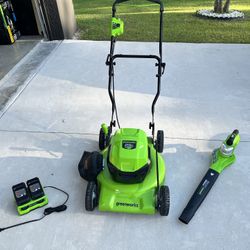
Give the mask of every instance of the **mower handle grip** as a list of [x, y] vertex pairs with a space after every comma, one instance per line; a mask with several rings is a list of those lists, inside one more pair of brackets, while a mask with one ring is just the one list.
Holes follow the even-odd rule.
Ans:
[[[147, 1], [155, 3], [160, 5], [160, 10], [163, 11], [164, 11], [164, 6], [161, 0], [147, 0]], [[117, 4], [121, 4], [119, 3], [130, 1], [128, 0], [115, 0], [114, 4], [113, 5], [113, 9], [115, 9], [115, 7]]]

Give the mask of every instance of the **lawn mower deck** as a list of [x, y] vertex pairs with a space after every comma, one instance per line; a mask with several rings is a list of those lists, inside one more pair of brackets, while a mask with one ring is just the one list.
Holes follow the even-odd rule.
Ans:
[[[97, 184], [99, 188], [99, 211], [105, 211], [152, 214], [155, 213], [157, 205], [156, 195], [157, 193], [156, 151], [152, 142], [152, 138], [147, 138], [147, 137], [144, 131], [137, 129], [119, 129], [111, 139], [110, 146], [103, 150], [102, 153], [104, 161], [104, 169], [97, 177]], [[160, 186], [163, 184], [165, 177], [165, 165], [161, 155], [158, 155], [159, 179]], [[131, 165], [138, 170], [132, 171], [126, 171], [131, 169]], [[111, 164], [113, 157], [116, 161], [116, 165]], [[134, 133], [134, 137], [130, 132]]]

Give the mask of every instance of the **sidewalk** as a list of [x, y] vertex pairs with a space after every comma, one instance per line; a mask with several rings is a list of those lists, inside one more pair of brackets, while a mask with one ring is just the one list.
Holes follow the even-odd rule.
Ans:
[[[78, 174], [77, 165], [83, 151], [98, 150], [98, 135], [100, 124], [109, 122], [111, 106], [107, 91], [108, 69], [105, 64], [106, 57], [109, 50], [109, 42], [78, 41], [68, 40], [58, 45], [34, 74], [6, 103], [4, 108], [0, 111], [0, 164], [2, 171], [0, 178], [0, 207], [1, 227], [40, 217], [43, 209], [37, 210], [21, 218], [17, 216], [11, 191], [11, 186], [36, 176], [40, 178], [43, 185], [52, 185], [61, 187], [70, 193], [67, 212], [50, 215], [42, 221], [0, 233], [0, 249], [156, 249], [247, 249], [250, 244], [249, 234], [250, 230], [250, 200], [249, 195], [250, 167], [250, 79], [249, 75], [250, 63], [250, 45], [194, 44], [164, 43], [164, 58], [167, 63], [165, 75], [162, 80], [162, 94], [156, 106], [156, 129], [163, 129], [166, 137], [164, 155], [167, 168], [166, 183], [170, 186], [171, 198], [171, 209], [168, 217], [121, 214], [101, 213], [96, 210], [91, 214], [84, 210], [84, 200], [86, 183]], [[153, 61], [133, 60], [122, 59], [117, 62], [115, 79], [117, 92], [116, 96], [121, 126], [141, 127], [149, 133], [148, 124], [151, 118], [150, 109], [156, 88], [156, 68]], [[178, 217], [209, 166], [211, 152], [235, 128], [239, 129], [242, 141], [236, 151], [237, 162], [222, 173], [213, 189], [188, 226], [178, 222]], [[147, 43], [117, 42], [116, 53], [125, 53], [152, 54], [157, 53], [157, 43]], [[53, 190], [47, 190], [51, 206], [62, 202], [64, 197]]]

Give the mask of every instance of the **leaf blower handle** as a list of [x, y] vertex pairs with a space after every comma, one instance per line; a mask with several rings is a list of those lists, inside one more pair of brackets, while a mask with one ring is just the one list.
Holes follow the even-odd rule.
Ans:
[[219, 175], [220, 174], [216, 171], [211, 169], [209, 169], [192, 196], [187, 205], [184, 209], [180, 217], [179, 216], [179, 220], [186, 224], [188, 224], [196, 212], [207, 195], [214, 184]]

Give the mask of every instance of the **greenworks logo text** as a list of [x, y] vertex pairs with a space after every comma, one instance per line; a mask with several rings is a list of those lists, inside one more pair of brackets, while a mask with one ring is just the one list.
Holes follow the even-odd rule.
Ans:
[[116, 203], [117, 208], [118, 206], [122, 206], [135, 207], [139, 207], [139, 204], [133, 203], [118, 202], [117, 202]]

